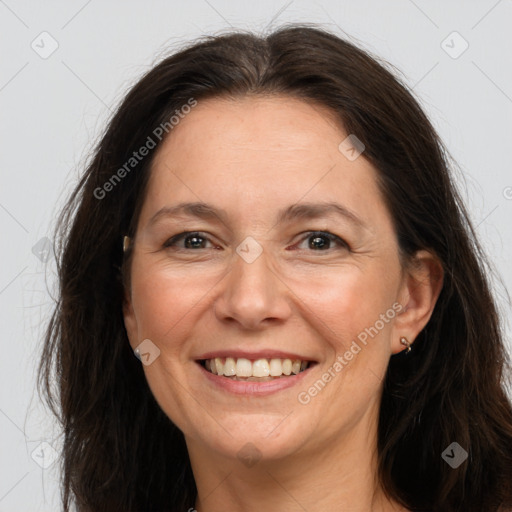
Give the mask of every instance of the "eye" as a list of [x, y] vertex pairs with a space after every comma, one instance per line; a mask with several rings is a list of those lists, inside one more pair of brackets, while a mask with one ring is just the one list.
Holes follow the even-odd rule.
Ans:
[[[197, 249], [208, 249], [207, 244], [212, 244], [214, 249], [219, 247], [213, 245], [211, 241], [203, 232], [183, 232], [168, 239], [163, 245], [164, 248], [174, 247], [178, 250]], [[318, 252], [326, 252], [332, 248], [331, 245], [336, 244], [341, 248], [349, 249], [348, 244], [341, 238], [329, 232], [317, 231], [310, 232], [302, 240], [309, 241], [308, 248]], [[178, 243], [185, 241], [184, 246]]]
[[171, 247], [176, 247], [178, 242], [185, 241], [185, 246], [180, 246], [176, 248], [180, 249], [206, 249], [205, 244], [210, 243], [209, 238], [203, 235], [205, 233], [197, 232], [183, 232], [168, 239], [162, 246], [166, 248]]
[[317, 231], [313, 232], [309, 232], [306, 237], [301, 240], [308, 241], [308, 248], [316, 252], [326, 252], [332, 248], [330, 244], [337, 244], [340, 248], [349, 249], [349, 245], [342, 239], [336, 235], [329, 232]]

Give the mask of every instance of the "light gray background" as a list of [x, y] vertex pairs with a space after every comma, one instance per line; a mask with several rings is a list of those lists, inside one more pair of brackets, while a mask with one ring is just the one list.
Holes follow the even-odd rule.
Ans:
[[[52, 462], [52, 447], [59, 448], [59, 429], [42, 407], [33, 386], [42, 333], [50, 310], [55, 268], [51, 255], [46, 265], [31, 250], [43, 238], [51, 235], [51, 222], [81, 170], [80, 164], [100, 133], [111, 110], [135, 80], [169, 50], [194, 37], [232, 27], [258, 30], [291, 21], [317, 22], [341, 34], [342, 30], [401, 70], [463, 171], [463, 193], [482, 241], [507, 289], [512, 290], [512, 236], [510, 226], [512, 210], [512, 182], [510, 148], [512, 141], [512, 68], [510, 57], [512, 46], [512, 0], [453, 1], [439, 0], [352, 1], [344, 0], [272, 2], [268, 0], [230, 2], [226, 0], [158, 1], [116, 1], [84, 0], [40, 2], [0, 0], [0, 38], [2, 59], [0, 69], [0, 180], [0, 215], [2, 259], [0, 270], [0, 305], [2, 329], [0, 368], [0, 512], [59, 510], [57, 462], [45, 470], [40, 467], [41, 461]], [[510, 308], [504, 288], [497, 288], [498, 299], [506, 321], [507, 339], [510, 347]], [[470, 45], [458, 58], [453, 58], [465, 45], [454, 30]], [[55, 39], [59, 48], [49, 57], [43, 53], [49, 51]]]

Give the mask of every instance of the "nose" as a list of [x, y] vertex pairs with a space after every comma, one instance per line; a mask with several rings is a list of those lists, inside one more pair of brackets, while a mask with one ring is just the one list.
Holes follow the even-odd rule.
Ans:
[[271, 267], [270, 259], [264, 250], [253, 262], [245, 261], [237, 252], [233, 256], [233, 263], [227, 276], [222, 280], [223, 288], [216, 300], [214, 308], [215, 315], [221, 322], [237, 322], [243, 329], [257, 330], [266, 327], [270, 321], [278, 323], [287, 319], [292, 314], [289, 300], [290, 292], [286, 285], [278, 275], [277, 270]]

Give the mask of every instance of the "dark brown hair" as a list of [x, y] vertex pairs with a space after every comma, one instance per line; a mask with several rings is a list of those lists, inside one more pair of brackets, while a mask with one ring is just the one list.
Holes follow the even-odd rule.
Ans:
[[[129, 286], [129, 256], [123, 260], [122, 236], [134, 233], [156, 149], [122, 175], [122, 180], [111, 180], [151, 135], [191, 98], [199, 101], [213, 97], [237, 98], [249, 95], [285, 95], [328, 107], [349, 133], [356, 135], [366, 146], [364, 155], [379, 172], [379, 184], [394, 222], [399, 246], [405, 258], [411, 260], [418, 249], [430, 249], [444, 266], [444, 285], [430, 321], [418, 337], [410, 354], [392, 356], [386, 375], [378, 425], [379, 477], [388, 495], [412, 510], [488, 512], [512, 508], [512, 407], [506, 392], [510, 367], [495, 306], [486, 274], [489, 270], [464, 207], [450, 177], [447, 152], [420, 106], [404, 85], [377, 59], [353, 44], [322, 29], [303, 24], [285, 27], [261, 37], [241, 31], [204, 38], [161, 61], [129, 91], [111, 120], [85, 172], [60, 217], [56, 233], [60, 290], [57, 305], [47, 330], [39, 374], [39, 386], [63, 426], [62, 488], [65, 511], [74, 501], [79, 511], [184, 511], [195, 504], [196, 489], [183, 435], [157, 404], [148, 387], [140, 362], [134, 356], [127, 339], [122, 313], [124, 286]], [[454, 441], [469, 452], [468, 460], [453, 470], [440, 455]]]

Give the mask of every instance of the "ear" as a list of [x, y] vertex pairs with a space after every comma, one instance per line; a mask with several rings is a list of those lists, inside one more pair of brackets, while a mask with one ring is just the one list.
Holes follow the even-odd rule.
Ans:
[[403, 308], [395, 318], [393, 329], [393, 337], [391, 343], [392, 353], [396, 354], [406, 348], [400, 342], [400, 338], [405, 337], [411, 345], [418, 335], [427, 324], [430, 319], [443, 285], [443, 272], [442, 265], [434, 254], [424, 249], [416, 253], [412, 261], [404, 271], [403, 279], [398, 299]]
[[133, 350], [137, 347], [138, 343], [138, 326], [136, 316], [134, 310], [130, 291], [125, 291], [123, 302], [123, 313], [124, 323], [130, 344]]

